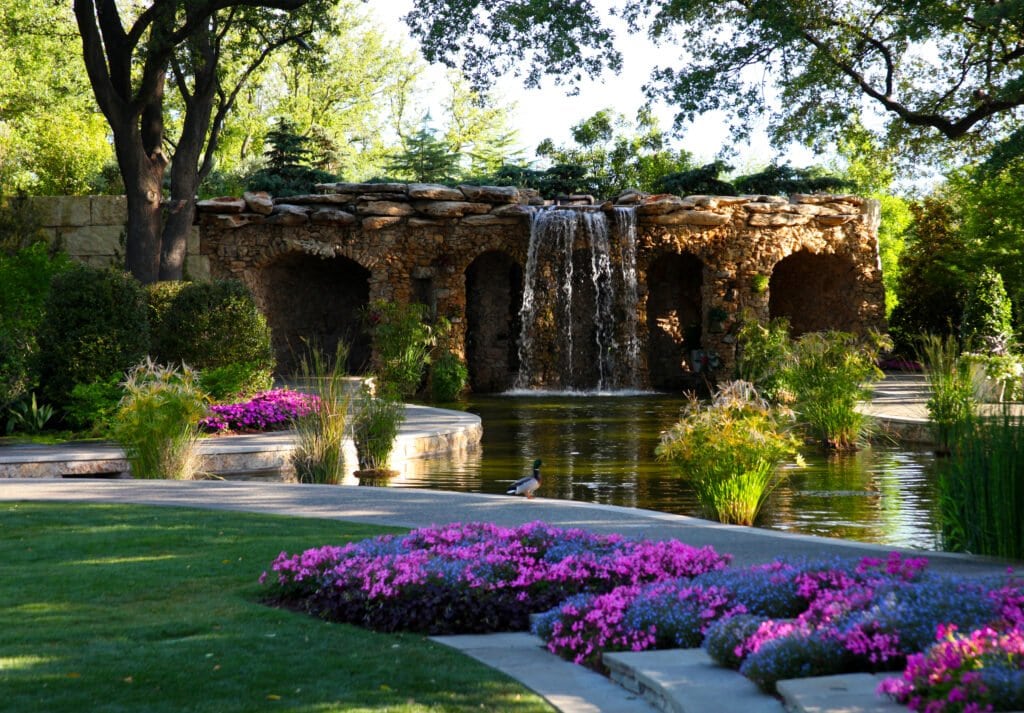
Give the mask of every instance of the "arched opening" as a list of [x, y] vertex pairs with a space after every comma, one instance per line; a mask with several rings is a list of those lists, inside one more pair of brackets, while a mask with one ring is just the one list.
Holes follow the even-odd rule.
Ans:
[[315, 344], [329, 354], [333, 354], [339, 343], [347, 343], [349, 350], [347, 369], [354, 374], [362, 373], [368, 368], [371, 352], [370, 340], [362, 324], [362, 312], [368, 303], [370, 272], [354, 261], [344, 257], [324, 259], [301, 253], [289, 253], [265, 267], [261, 273], [259, 293], [272, 332], [279, 373], [294, 374], [308, 348], [306, 343]]
[[789, 319], [792, 336], [796, 337], [808, 332], [831, 330], [849, 331], [857, 321], [857, 307], [851, 299], [856, 287], [856, 268], [849, 258], [832, 254], [816, 254], [801, 250], [776, 263], [769, 284], [769, 313], [772, 318], [783, 317]]
[[517, 338], [520, 330], [519, 313], [522, 302], [523, 271], [520, 265], [503, 251], [489, 251], [478, 256], [466, 269], [466, 353], [471, 389], [479, 394], [505, 391], [511, 387], [519, 366]]
[[702, 346], [702, 306], [703, 262], [692, 254], [666, 254], [652, 261], [647, 272], [648, 297], [646, 314], [648, 331], [648, 367], [651, 387], [664, 390], [678, 390], [686, 387], [691, 376], [690, 353]]

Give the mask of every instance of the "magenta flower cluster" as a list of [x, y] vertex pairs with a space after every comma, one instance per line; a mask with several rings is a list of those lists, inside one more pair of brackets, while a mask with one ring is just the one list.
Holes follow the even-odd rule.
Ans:
[[556, 528], [537, 522], [512, 529], [484, 523], [452, 524], [419, 529], [404, 536], [385, 536], [337, 547], [321, 547], [293, 555], [282, 552], [261, 579], [269, 588], [269, 598], [274, 602], [300, 608], [332, 620], [350, 622], [381, 631], [405, 630], [429, 633], [462, 633], [526, 629], [530, 613], [548, 610], [568, 597], [583, 592], [603, 593], [624, 586], [636, 587], [653, 582], [692, 576], [726, 567], [729, 559], [708, 548], [695, 548], [676, 541], [634, 541], [614, 535], [596, 535], [580, 530]]
[[987, 626], [960, 636], [955, 625], [943, 625], [937, 630], [937, 642], [925, 652], [911, 655], [901, 678], [891, 678], [883, 681], [878, 690], [913, 710], [928, 713], [977, 713], [996, 710], [1020, 710], [1024, 705], [1024, 630], [1017, 628], [1001, 631]]
[[247, 401], [233, 404], [210, 406], [209, 415], [200, 421], [200, 427], [207, 432], [262, 432], [288, 429], [296, 419], [308, 415], [316, 410], [319, 400], [317, 396], [286, 389], [274, 389], [269, 391], [260, 392]]

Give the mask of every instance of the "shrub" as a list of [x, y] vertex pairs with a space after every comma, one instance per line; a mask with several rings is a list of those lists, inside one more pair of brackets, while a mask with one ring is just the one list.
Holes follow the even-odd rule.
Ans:
[[37, 333], [44, 321], [45, 305], [53, 276], [67, 269], [71, 265], [64, 254], [51, 255], [45, 243], [37, 243], [8, 255], [0, 250], [0, 411], [37, 387], [39, 380], [36, 358], [38, 350]]
[[782, 460], [796, 455], [798, 442], [786, 429], [785, 414], [769, 407], [747, 382], [732, 382], [721, 386], [711, 404], [703, 404], [694, 398], [684, 410], [682, 419], [664, 434], [656, 450], [657, 457], [672, 464], [681, 475], [693, 484], [699, 504], [708, 515], [722, 522], [750, 525], [767, 496], [783, 476], [777, 468]]
[[423, 379], [424, 371], [429, 363], [431, 349], [435, 341], [434, 330], [425, 322], [426, 306], [419, 304], [403, 304], [378, 300], [370, 305], [366, 313], [373, 344], [378, 390], [383, 397], [408, 398], [417, 392]]
[[97, 380], [87, 384], [76, 384], [72, 390], [64, 410], [65, 419], [70, 427], [79, 431], [86, 431], [98, 435], [104, 435], [110, 430], [123, 393], [120, 375], [114, 375], [106, 379]]
[[282, 430], [292, 427], [296, 421], [313, 415], [319, 407], [319, 397], [285, 389], [276, 389], [255, 394], [250, 400], [233, 404], [214, 405], [209, 408], [209, 414], [200, 421], [200, 428], [210, 432], [262, 432]]
[[198, 442], [198, 424], [206, 409], [206, 397], [199, 388], [196, 373], [186, 365], [179, 367], [158, 365], [148, 358], [131, 370], [124, 385], [125, 394], [115, 419], [113, 435], [125, 451], [135, 478], [149, 478], [192, 479], [199, 470]]
[[752, 383], [764, 397], [773, 402], [785, 401], [784, 368], [791, 351], [788, 321], [784, 318], [777, 318], [764, 325], [752, 319], [745, 319], [737, 334], [736, 378]]
[[870, 384], [883, 376], [876, 364], [881, 342], [867, 343], [850, 334], [841, 332], [815, 332], [802, 335], [794, 344], [791, 358], [785, 370], [784, 380], [794, 396], [793, 407], [800, 422], [805, 425], [816, 440], [830, 448], [839, 449], [855, 448], [865, 429], [867, 418], [857, 410], [858, 403], [869, 398], [871, 393]]
[[375, 398], [366, 393], [359, 404], [353, 428], [353, 436], [360, 470], [378, 470], [386, 468], [401, 425], [405, 419], [405, 405], [401, 402], [386, 398]]
[[436, 402], [449, 402], [458, 399], [467, 388], [469, 377], [468, 367], [460, 357], [451, 351], [445, 350], [432, 361], [430, 378], [431, 384], [432, 399]]
[[986, 267], [970, 282], [963, 308], [963, 317], [961, 323], [961, 340], [965, 348], [978, 350], [987, 353], [1004, 354], [1009, 348], [1013, 338], [1012, 311], [1011, 303], [1004, 287], [1001, 275], [990, 267]]
[[317, 400], [317, 408], [295, 420], [296, 444], [290, 458], [298, 480], [305, 483], [338, 484], [344, 479], [344, 443], [348, 434], [350, 395], [347, 386], [344, 365], [348, 356], [344, 344], [339, 344], [333, 358], [326, 356], [315, 346], [307, 350], [300, 363], [300, 378], [310, 386]]
[[233, 401], [267, 391], [273, 386], [273, 379], [270, 371], [265, 365], [258, 362], [236, 362], [227, 365], [205, 369], [199, 375], [201, 385], [213, 401], [220, 403]]
[[708, 548], [694, 548], [677, 541], [649, 542], [628, 540], [618, 535], [595, 535], [582, 531], [552, 527], [537, 522], [510, 529], [486, 523], [455, 523], [419, 529], [400, 537], [386, 536], [338, 547], [317, 548], [295, 555], [282, 554], [272, 563], [272, 575], [264, 574], [272, 601], [300, 608], [327, 619], [358, 624], [379, 631], [405, 630], [432, 634], [524, 630], [531, 612], [547, 611], [566, 598], [585, 591], [598, 595], [620, 586], [636, 586], [664, 579], [688, 577], [726, 566], [728, 560]]
[[98, 269], [77, 264], [53, 277], [45, 309], [46, 319], [39, 333], [39, 356], [42, 391], [47, 401], [63, 409], [75, 385], [88, 384], [108, 378], [113, 374], [123, 374], [146, 356], [150, 344], [145, 290], [128, 273], [106, 269]]
[[269, 329], [265, 317], [260, 313], [248, 288], [237, 280], [186, 283], [179, 288], [158, 288], [150, 292], [152, 314], [160, 315], [153, 337], [153, 350], [155, 358], [164, 363], [186, 363], [200, 371], [243, 364], [254, 373], [258, 371], [270, 372], [274, 365]]

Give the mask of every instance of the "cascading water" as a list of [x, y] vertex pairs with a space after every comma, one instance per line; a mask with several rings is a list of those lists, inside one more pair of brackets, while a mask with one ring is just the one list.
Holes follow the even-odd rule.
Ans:
[[616, 207], [610, 217], [601, 211], [551, 208], [533, 213], [520, 318], [519, 360], [520, 367], [514, 389], [526, 389], [607, 391], [639, 388], [640, 365], [637, 333], [636, 227], [634, 210]]

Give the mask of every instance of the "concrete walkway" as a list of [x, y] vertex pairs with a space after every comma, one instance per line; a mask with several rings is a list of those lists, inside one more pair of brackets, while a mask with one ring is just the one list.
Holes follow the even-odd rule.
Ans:
[[[0, 501], [60, 501], [86, 503], [129, 503], [231, 510], [344, 520], [405, 527], [482, 520], [510, 526], [537, 520], [604, 533], [616, 532], [632, 537], [675, 538], [697, 546], [710, 545], [720, 552], [733, 554], [737, 566], [763, 562], [779, 557], [882, 556], [895, 548], [839, 540], [717, 524], [688, 517], [638, 509], [538, 498], [531, 500], [486, 495], [393, 488], [303, 485], [286, 483], [207, 481], [186, 482], [119, 479], [0, 478]], [[568, 713], [638, 713], [657, 709], [690, 713], [780, 712], [784, 709], [780, 701], [751, 689], [749, 682], [732, 672], [712, 666], [701, 652], [649, 652], [609, 655], [615, 686], [611, 680], [548, 654], [530, 634], [498, 635], [437, 637], [440, 641], [507, 673], [547, 699], [558, 710]], [[875, 679], [855, 676], [793, 682], [783, 687], [786, 710], [822, 713], [906, 711], [874, 696]], [[920, 424], [927, 395], [922, 381], [903, 377], [882, 384], [871, 407], [876, 415]], [[976, 575], [1002, 573], [1009, 563], [954, 554], [927, 553], [934, 570]], [[0, 465], [7, 453], [0, 447]], [[37, 456], [45, 457], [47, 449], [40, 449]]]

